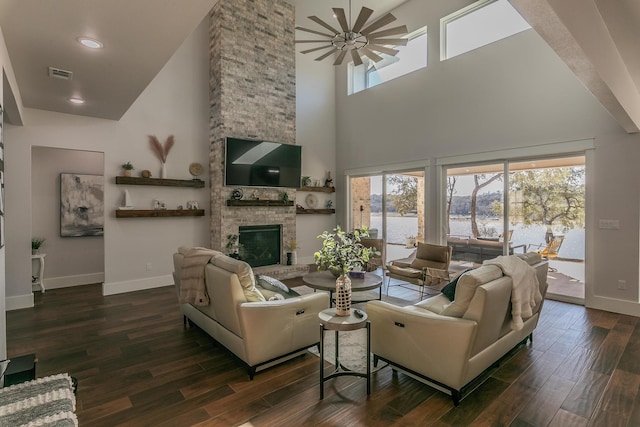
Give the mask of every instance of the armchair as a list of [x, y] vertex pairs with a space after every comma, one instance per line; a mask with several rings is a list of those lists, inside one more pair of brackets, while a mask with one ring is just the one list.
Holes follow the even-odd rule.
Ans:
[[452, 248], [447, 246], [422, 243], [418, 243], [416, 250], [410, 257], [403, 259], [391, 261], [387, 266], [386, 276], [387, 278], [387, 295], [390, 284], [390, 279], [396, 279], [419, 286], [421, 300], [424, 296], [424, 286], [436, 286], [443, 285], [449, 282], [449, 274], [448, 270], [451, 259], [452, 252]]

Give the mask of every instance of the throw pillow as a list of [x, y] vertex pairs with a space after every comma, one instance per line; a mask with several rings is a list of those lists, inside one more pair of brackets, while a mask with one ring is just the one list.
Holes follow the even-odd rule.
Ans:
[[299, 296], [298, 293], [290, 289], [282, 282], [272, 277], [264, 275], [256, 275], [256, 282], [257, 286], [270, 291], [283, 295], [284, 297], [288, 297]]
[[467, 272], [473, 270], [471, 269], [466, 269], [461, 273], [457, 276], [449, 283], [442, 288], [441, 293], [445, 295], [450, 301], [453, 301], [455, 296], [455, 292], [457, 284], [461, 276]]

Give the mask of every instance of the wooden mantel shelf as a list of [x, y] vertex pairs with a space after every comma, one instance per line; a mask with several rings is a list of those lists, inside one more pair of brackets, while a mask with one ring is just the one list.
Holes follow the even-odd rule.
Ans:
[[226, 206], [239, 207], [265, 206], [270, 207], [291, 207], [294, 205], [294, 201], [273, 200], [226, 200]]
[[320, 192], [331, 193], [335, 192], [335, 187], [325, 187], [307, 186], [303, 186], [298, 189], [298, 191], [311, 192]]
[[143, 185], [158, 186], [181, 187], [204, 188], [204, 181], [197, 179], [188, 180], [174, 179], [146, 178], [142, 177], [132, 177], [116, 176], [116, 184], [121, 185]]
[[116, 210], [116, 218], [131, 218], [164, 217], [197, 217], [206, 215], [204, 209], [184, 209], [180, 210]]
[[296, 213], [297, 214], [335, 214], [335, 209], [313, 209], [297, 208]]

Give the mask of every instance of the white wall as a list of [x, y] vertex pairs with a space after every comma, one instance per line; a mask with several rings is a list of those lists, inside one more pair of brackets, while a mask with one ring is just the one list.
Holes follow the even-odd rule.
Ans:
[[[298, 51], [302, 50], [298, 44], [296, 52], [296, 143], [302, 146], [302, 175], [322, 180], [323, 185], [328, 171], [335, 179], [335, 168], [336, 148], [335, 139], [336, 127], [335, 104], [335, 73], [331, 57], [319, 63], [313, 59], [322, 54], [302, 54]], [[298, 246], [298, 263], [314, 263], [313, 253], [320, 248], [320, 243], [316, 237], [324, 231], [333, 229], [336, 224], [336, 215], [296, 215], [296, 231]], [[305, 9], [305, 5], [296, 6], [296, 23], [304, 22], [311, 12]], [[318, 199], [320, 208], [324, 208], [328, 199], [338, 202], [334, 194], [326, 193], [314, 193]], [[296, 192], [296, 203], [306, 208], [305, 199], [310, 194], [306, 192]]]
[[[22, 102], [16, 82], [15, 77], [1, 29], [0, 30], [0, 69], [3, 75], [3, 82], [0, 86], [0, 98], [5, 109], [4, 122], [7, 122], [9, 113], [16, 122], [22, 122]], [[6, 246], [0, 249], [0, 360], [7, 358], [6, 343], [6, 319], [5, 312], [6, 306], [5, 302], [6, 284], [5, 270], [6, 266]], [[11, 110], [7, 112], [7, 100], [11, 100]], [[4, 159], [6, 163], [7, 158], [5, 150]], [[6, 227], [0, 231], [6, 233]], [[5, 175], [5, 184], [6, 182], [6, 173]]]
[[[131, 161], [138, 171], [149, 168], [155, 176], [159, 175], [160, 164], [149, 147], [147, 135], [155, 133], [162, 141], [170, 134], [175, 134], [176, 144], [167, 158], [168, 177], [190, 179], [188, 167], [191, 162], [198, 161], [208, 168], [208, 32], [205, 18], [126, 113], [118, 122], [30, 109], [25, 109], [26, 118], [24, 127], [8, 126], [5, 133], [6, 155], [13, 160], [7, 164], [6, 178], [13, 184], [6, 187], [7, 211], [7, 282], [6, 287], [7, 309], [33, 306], [30, 281], [30, 239], [33, 207], [28, 196], [31, 186], [31, 146], [40, 146], [104, 152], [105, 188], [105, 279], [104, 290], [105, 294], [172, 284], [172, 254], [180, 244], [206, 245], [208, 241], [208, 221], [207, 217], [115, 219], [115, 210], [121, 203], [123, 189], [128, 187], [136, 206], [142, 209], [149, 208], [154, 198], [165, 200], [170, 208], [194, 199], [202, 206], [207, 206], [208, 190], [139, 186], [116, 186], [114, 177], [120, 173], [122, 162]], [[151, 270], [147, 271], [146, 264], [151, 262]]]
[[[564, 64], [534, 31], [530, 30], [446, 61], [439, 62], [439, 18], [457, 9], [456, 2], [442, 2], [447, 10], [432, 2], [411, 0], [393, 12], [401, 23], [407, 23], [410, 31], [427, 23], [429, 42], [429, 64], [427, 68], [351, 96], [347, 96], [346, 69], [337, 72], [337, 159], [338, 191], [344, 191], [344, 170], [423, 159], [425, 165], [440, 157], [485, 152], [591, 138], [596, 140], [587, 190], [591, 209], [587, 209], [587, 266], [588, 305], [638, 315], [640, 310], [638, 303], [640, 212], [640, 195], [636, 190], [638, 182], [637, 166], [640, 159], [640, 135], [628, 135], [580, 83]], [[619, 231], [597, 230], [598, 219], [619, 219], [621, 227]], [[426, 216], [433, 221], [440, 217], [440, 208], [432, 204]], [[617, 289], [617, 279], [626, 280], [629, 288], [625, 292]], [[341, 209], [339, 219], [345, 219], [346, 211]]]
[[95, 283], [104, 281], [104, 238], [100, 236], [72, 237], [60, 237], [60, 173], [74, 173], [96, 175], [104, 175], [104, 154], [100, 152], [61, 149], [44, 147], [32, 147], [31, 178], [32, 236], [47, 239], [39, 252], [46, 253], [45, 284], [47, 289]]

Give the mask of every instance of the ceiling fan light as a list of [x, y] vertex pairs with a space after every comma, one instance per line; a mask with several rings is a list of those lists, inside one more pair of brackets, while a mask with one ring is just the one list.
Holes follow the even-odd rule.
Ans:
[[68, 101], [72, 104], [77, 105], [81, 105], [85, 103], [85, 100], [81, 98], [77, 97], [73, 97], [68, 99]]

